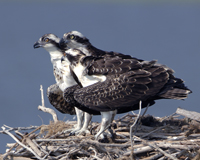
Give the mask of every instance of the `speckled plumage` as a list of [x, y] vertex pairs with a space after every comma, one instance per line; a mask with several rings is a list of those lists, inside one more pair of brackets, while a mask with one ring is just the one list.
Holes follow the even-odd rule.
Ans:
[[66, 51], [66, 57], [71, 63], [73, 73], [80, 83], [83, 88], [77, 89], [74, 93], [74, 97], [79, 108], [80, 109], [91, 114], [95, 111], [101, 112], [102, 118], [101, 128], [95, 137], [97, 138], [105, 128], [113, 120], [115, 113], [122, 113], [138, 109], [139, 107], [139, 102], [142, 101], [142, 107], [145, 107], [149, 105], [153, 105], [157, 99], [185, 99], [191, 91], [185, 86], [182, 80], [173, 76], [173, 70], [166, 66], [156, 63], [156, 61], [145, 61], [130, 56], [115, 52], [109, 52], [98, 49], [91, 44], [87, 38], [77, 31], [72, 31], [65, 34], [61, 40], [60, 45], [62, 49], [70, 48], [72, 49]]
[[[83, 56], [77, 56], [80, 57], [75, 59], [80, 62], [73, 63], [72, 67], [74, 70], [77, 64], [81, 65], [85, 67], [84, 73], [83, 77], [87, 75], [91, 76], [106, 75], [106, 80], [102, 82], [98, 82], [87, 87], [82, 88], [78, 89], [74, 92], [74, 97], [77, 102], [81, 104], [79, 108], [91, 114], [92, 114], [93, 110], [100, 111], [111, 111], [117, 109], [119, 113], [123, 113], [129, 111], [138, 109], [138, 104], [140, 100], [145, 102], [146, 105], [148, 103], [153, 104], [156, 99], [168, 98], [179, 99], [185, 99], [190, 91], [184, 84], [182, 80], [173, 76], [173, 70], [163, 65], [157, 64], [156, 61], [149, 61], [141, 62], [135, 59], [124, 59], [121, 57], [115, 56], [112, 58], [102, 57], [84, 56], [80, 51], [76, 50], [77, 54], [81, 54]], [[66, 51], [66, 56], [69, 56], [70, 52], [74, 52], [73, 49]], [[174, 90], [174, 96], [170, 96], [165, 93], [172, 93]], [[124, 106], [125, 110], [122, 109]], [[78, 74], [78, 72], [74, 74]]]
[[[63, 56], [64, 50], [62, 50], [59, 46], [59, 44], [60, 38], [53, 34], [45, 34], [34, 44], [34, 48], [38, 48], [42, 47], [49, 52], [51, 61], [53, 66], [53, 73], [55, 78], [56, 84], [54, 84], [48, 87], [47, 92], [47, 96], [49, 100], [49, 101], [56, 109], [62, 113], [69, 114], [75, 114], [75, 111], [74, 106], [72, 106], [64, 100], [63, 96], [63, 92], [65, 88], [69, 85], [73, 86], [73, 85], [77, 83], [72, 84], [65, 84], [64, 81], [64, 75], [71, 74], [66, 72], [68, 71], [66, 70], [62, 70], [63, 66], [61, 64], [61, 57]], [[74, 86], [74, 88], [81, 88], [78, 86]]]
[[[67, 102], [63, 97], [63, 92], [56, 83], [52, 85], [47, 88], [47, 96], [51, 105], [55, 107], [57, 110], [64, 114], [76, 115], [75, 114], [75, 110], [74, 106]], [[76, 89], [76, 88], [80, 88], [77, 84], [76, 86], [72, 86]], [[68, 98], [70, 98], [69, 96]]]

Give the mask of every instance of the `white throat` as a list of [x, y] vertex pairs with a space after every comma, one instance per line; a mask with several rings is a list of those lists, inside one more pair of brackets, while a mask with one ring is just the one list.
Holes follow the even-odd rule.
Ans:
[[49, 53], [51, 58], [51, 62], [54, 63], [56, 61], [61, 61], [61, 56], [62, 58], [63, 54], [62, 52], [57, 49], [59, 48], [53, 47], [49, 47], [44, 49], [47, 50]]

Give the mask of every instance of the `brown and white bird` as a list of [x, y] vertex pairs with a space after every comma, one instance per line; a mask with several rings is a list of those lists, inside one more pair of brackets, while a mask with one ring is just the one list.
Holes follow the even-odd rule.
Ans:
[[[69, 47], [73, 49], [66, 50], [66, 56], [62, 60], [70, 61], [71, 65], [70, 64], [71, 71], [77, 83], [81, 84], [82, 88], [75, 91], [74, 96], [75, 101], [80, 104], [79, 107], [82, 110], [91, 114], [95, 111], [101, 112], [102, 117], [101, 128], [95, 137], [97, 138], [110, 122], [111, 123], [116, 113], [122, 113], [139, 109], [139, 102], [142, 101], [142, 107], [154, 104], [156, 99], [185, 99], [191, 91], [185, 86], [182, 80], [173, 76], [173, 70], [163, 65], [155, 63], [157, 61], [143, 61], [136, 58], [118, 53], [114, 52], [108, 52], [100, 50], [92, 46], [88, 39], [83, 36], [77, 30], [64, 35], [60, 43], [61, 48]], [[66, 98], [69, 93], [65, 93]]]
[[[56, 84], [50, 86], [47, 90], [47, 95], [50, 102], [56, 109], [62, 113], [70, 114], [72, 115], [76, 114], [77, 116], [77, 124], [76, 128], [72, 129], [72, 133], [73, 133], [81, 129], [83, 125], [83, 120], [84, 116], [83, 112], [74, 106], [73, 103], [68, 103], [71, 101], [72, 97], [68, 96], [67, 102], [63, 97], [63, 91], [67, 88], [69, 88], [69, 92], [73, 92], [77, 89], [81, 87], [76, 83], [71, 75], [69, 68], [69, 62], [65, 62], [65, 64], [61, 64], [61, 57], [63, 56], [64, 50], [61, 49], [59, 45], [60, 38], [53, 34], [45, 34], [34, 44], [34, 48], [38, 48], [42, 47], [43, 48], [49, 52], [51, 61], [53, 66], [53, 72], [55, 77], [56, 83]], [[98, 114], [100, 114], [99, 111]]]
[[[65, 33], [59, 44], [62, 49], [65, 50], [69, 49], [70, 48], [74, 48], [79, 49], [85, 54], [88, 56], [101, 57], [106, 57], [108, 58], [114, 56], [120, 56], [124, 58], [125, 59], [132, 58], [130, 59], [135, 59], [137, 58], [134, 58], [129, 55], [125, 55], [120, 53], [114, 52], [109, 52], [98, 49], [93, 46], [92, 45], [87, 38], [83, 36], [83, 34], [77, 31], [70, 31], [72, 32]], [[83, 114], [85, 114], [84, 118], [85, 118], [84, 122], [84, 126], [81, 131], [77, 132], [78, 133], [84, 132], [88, 132], [87, 128], [88, 128], [90, 120], [91, 120], [92, 117], [93, 116], [86, 113]], [[140, 61], [143, 61], [138, 59], [136, 59]]]

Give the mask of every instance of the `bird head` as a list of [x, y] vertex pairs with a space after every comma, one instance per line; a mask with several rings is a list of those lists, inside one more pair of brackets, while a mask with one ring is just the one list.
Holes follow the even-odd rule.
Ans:
[[60, 38], [53, 34], [47, 34], [43, 35], [42, 37], [40, 37], [38, 41], [34, 43], [33, 47], [35, 48], [39, 48], [42, 47], [48, 51], [51, 51], [56, 49], [57, 50], [61, 50], [59, 44]]
[[59, 44], [62, 49], [74, 48], [78, 49], [80, 47], [85, 47], [89, 44], [90, 44], [89, 40], [81, 33], [77, 31], [72, 31], [64, 34], [62, 39], [61, 39]]

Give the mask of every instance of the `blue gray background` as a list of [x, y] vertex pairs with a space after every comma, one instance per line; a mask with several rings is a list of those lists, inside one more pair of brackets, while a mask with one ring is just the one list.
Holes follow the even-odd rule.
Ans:
[[[33, 45], [44, 33], [53, 33], [60, 37], [65, 33], [72, 30], [78, 30], [88, 37], [94, 46], [107, 51], [116, 51], [134, 56], [141, 59], [150, 60], [156, 59], [160, 63], [165, 64], [175, 70], [175, 76], [183, 79], [187, 85], [193, 92], [186, 101], [168, 100], [158, 101], [153, 107], [149, 108], [148, 113], [155, 116], [167, 116], [175, 112], [177, 107], [181, 107], [185, 109], [200, 112], [199, 102], [200, 88], [200, 68], [199, 64], [200, 54], [200, 5], [199, 1], [169, 1], [142, 1], [125, 1], [80, 1], [59, 1], [44, 0], [42, 1], [28, 1], [30, 0], [19, 1], [1, 0], [0, 3], [0, 100], [0, 127], [4, 124], [12, 127], [48, 124], [52, 119], [51, 115], [41, 112], [36, 108], [41, 104], [40, 85], [42, 84], [45, 91], [50, 85], [55, 83], [50, 58], [48, 52], [43, 49], [34, 50]], [[4, 153], [6, 148], [5, 145], [15, 141], [7, 135], [0, 134], [0, 153]], [[74, 116], [65, 115], [58, 112], [57, 113], [60, 120], [71, 120]], [[45, 106], [53, 108], [49, 103], [45, 95]], [[92, 121], [100, 121], [100, 116], [95, 116]], [[121, 116], [117, 114], [116, 118]]]

